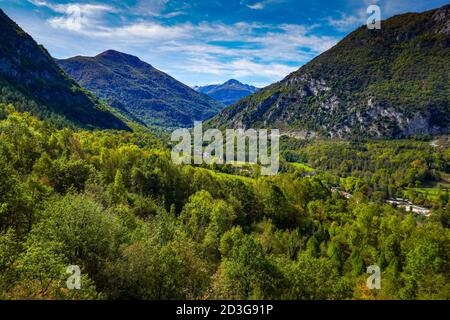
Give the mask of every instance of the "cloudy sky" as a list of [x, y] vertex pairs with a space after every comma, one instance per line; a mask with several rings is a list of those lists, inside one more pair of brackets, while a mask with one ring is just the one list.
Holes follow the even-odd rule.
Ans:
[[14, 20], [40, 43], [44, 45], [55, 58], [65, 58], [77, 55], [93, 56], [108, 49], [113, 49], [135, 55], [189, 85], [202, 85], [222, 82], [234, 78], [253, 85], [264, 86], [281, 79], [333, 45], [356, 27], [365, 23], [367, 19], [366, 9], [371, 3], [381, 6], [383, 19], [399, 13], [423, 11], [444, 5], [449, 0], [233, 0], [99, 0], [95, 1], [73, 0], [0, 0], [0, 7]]

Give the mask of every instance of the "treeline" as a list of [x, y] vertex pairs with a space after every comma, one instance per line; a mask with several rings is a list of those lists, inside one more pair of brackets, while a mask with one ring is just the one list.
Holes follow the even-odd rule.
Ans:
[[[439, 207], [428, 220], [424, 221], [386, 205], [377, 203], [362, 194], [348, 201], [331, 191], [321, 176], [307, 178], [295, 172], [281, 174], [275, 177], [240, 178], [201, 168], [174, 166], [171, 161], [170, 152], [160, 141], [149, 134], [108, 131], [74, 131], [68, 128], [58, 129], [27, 114], [16, 113], [12, 106], [1, 106], [0, 118], [0, 298], [5, 299], [444, 299], [450, 298], [449, 259], [450, 233], [449, 228], [450, 206]], [[382, 269], [382, 290], [372, 291], [366, 288], [366, 267], [376, 264]], [[68, 290], [66, 285], [68, 265], [78, 265], [83, 273], [81, 290]]]

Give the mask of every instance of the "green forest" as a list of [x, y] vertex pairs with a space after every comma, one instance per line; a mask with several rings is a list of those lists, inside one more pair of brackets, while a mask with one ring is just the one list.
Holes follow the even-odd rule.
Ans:
[[[292, 140], [285, 138], [282, 142], [282, 173], [273, 177], [260, 177], [257, 168], [242, 170], [225, 166], [177, 166], [172, 163], [168, 141], [141, 128], [132, 132], [109, 130], [87, 130], [59, 127], [4, 104], [0, 108], [0, 299], [247, 299], [277, 300], [284, 299], [450, 299], [450, 206], [449, 199], [450, 149], [447, 142], [432, 147], [428, 138], [390, 141]], [[427, 218], [387, 204], [387, 198], [405, 198], [432, 211]], [[367, 289], [367, 266], [378, 265], [382, 270], [381, 290]], [[67, 290], [67, 266], [76, 265], [81, 269], [81, 290]], [[348, 200], [338, 189], [352, 195]]]

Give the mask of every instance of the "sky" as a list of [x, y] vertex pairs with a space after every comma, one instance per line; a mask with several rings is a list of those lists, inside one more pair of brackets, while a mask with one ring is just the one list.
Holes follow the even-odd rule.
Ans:
[[420, 12], [447, 4], [450, 0], [257, 0], [99, 0], [95, 1], [73, 0], [0, 0], [0, 8], [41, 44], [56, 58], [66, 58], [79, 55], [94, 56], [108, 49], [112, 49], [134, 55], [190, 86], [222, 83], [233, 78], [260, 88], [280, 80], [335, 44], [351, 31], [367, 22], [367, 7], [374, 3], [381, 8], [382, 20], [404, 12]]

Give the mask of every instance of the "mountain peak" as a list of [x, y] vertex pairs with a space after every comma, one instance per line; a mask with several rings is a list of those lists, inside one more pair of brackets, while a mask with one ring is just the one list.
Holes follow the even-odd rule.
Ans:
[[448, 92], [450, 37], [449, 6], [445, 6], [441, 8], [420, 13], [399, 15], [384, 21], [382, 31], [369, 30], [365, 27], [360, 27], [346, 37], [336, 45], [281, 81], [263, 89], [257, 93], [238, 102], [218, 115], [211, 123], [219, 127], [242, 127], [246, 128], [275, 127], [285, 132], [346, 138], [361, 137], [385, 137], [392, 138], [433, 134], [448, 134], [450, 130], [450, 103]]
[[94, 92], [101, 98], [106, 99], [110, 105], [120, 111], [125, 110], [127, 114], [139, 119], [147, 125], [154, 125], [168, 128], [173, 127], [191, 127], [196, 120], [205, 120], [215, 115], [223, 109], [223, 105], [212, 99], [197, 92], [161, 71], [142, 61], [137, 57], [114, 50], [108, 50], [94, 57], [71, 58], [63, 60], [58, 60], [60, 67], [85, 88]]
[[214, 99], [223, 103], [226, 105], [230, 105], [241, 99], [258, 91], [259, 89], [253, 86], [248, 85], [240, 82], [234, 79], [231, 79], [226, 82], [222, 84], [216, 85], [210, 85], [202, 87], [195, 87], [194, 89], [197, 91], [208, 95]]
[[138, 57], [115, 50], [111, 49], [110, 49], [108, 50], [103, 52], [94, 57], [94, 58], [99, 59], [104, 59], [109, 60], [114, 62], [123, 63], [134, 65], [146, 63], [142, 61], [138, 58]]
[[122, 57], [126, 56], [127, 57], [131, 56], [131, 55], [123, 53], [119, 51], [113, 49], [109, 49], [97, 55], [96, 57]]
[[228, 81], [223, 84], [225, 85], [243, 85], [242, 83], [237, 80], [233, 79], [232, 79], [228, 80]]
[[51, 57], [45, 48], [41, 46], [0, 9], [0, 83], [1, 101], [7, 103], [20, 104], [22, 110], [27, 111], [39, 116], [47, 117], [51, 120], [89, 128], [105, 128], [129, 130], [128, 126], [121, 120], [104, 108], [101, 103], [90, 94], [86, 93], [78, 84], [68, 78], [62, 71]]

